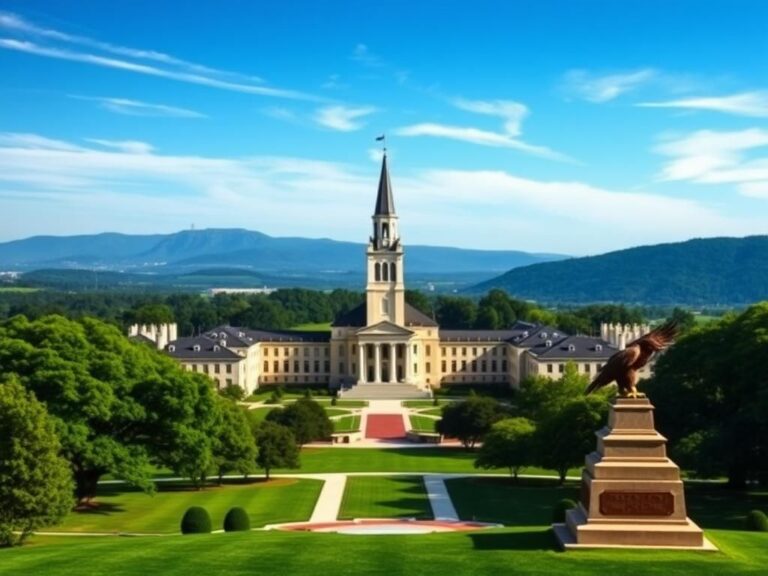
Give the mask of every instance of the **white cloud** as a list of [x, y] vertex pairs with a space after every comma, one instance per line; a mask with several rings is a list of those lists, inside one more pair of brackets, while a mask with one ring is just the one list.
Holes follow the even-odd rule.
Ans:
[[[357, 241], [365, 240], [379, 171], [367, 165], [362, 171], [343, 164], [285, 157], [223, 158], [161, 154], [146, 144], [106, 140], [91, 148], [31, 134], [0, 134], [0, 228], [5, 239], [39, 233], [79, 233], [105, 231], [159, 232], [185, 228], [193, 221], [199, 226], [246, 227], [271, 234], [328, 237]], [[699, 202], [650, 194], [609, 190], [578, 182], [546, 181], [521, 178], [503, 171], [423, 170], [410, 174], [392, 173], [407, 242], [574, 253], [592, 253], [626, 246], [704, 236], [756, 233], [764, 229], [764, 219], [732, 219]]]
[[[70, 35], [53, 30], [47, 30], [29, 23], [14, 14], [0, 13], [0, 28], [4, 28], [11, 33], [29, 35], [42, 39], [43, 43], [17, 38], [0, 38], [0, 48], [55, 59], [71, 61], [126, 71], [224, 90], [271, 97], [312, 101], [323, 101], [323, 99], [303, 92], [267, 86], [258, 78], [205, 67], [158, 52], [122, 47], [82, 37]], [[93, 53], [71, 48], [67, 46], [93, 48]]]
[[768, 91], [754, 91], [719, 97], [698, 97], [656, 102], [647, 102], [636, 104], [641, 107], [670, 108], [713, 111], [742, 116], [764, 118], [768, 118]]
[[671, 159], [663, 165], [659, 178], [668, 181], [689, 181], [701, 184], [732, 184], [744, 195], [754, 197], [763, 197], [762, 193], [768, 185], [768, 156], [761, 158], [748, 158], [748, 152], [768, 147], [768, 130], [755, 128], [738, 131], [720, 131], [702, 130], [674, 139], [668, 138], [655, 147], [654, 151]]
[[366, 44], [358, 43], [354, 48], [351, 57], [352, 60], [369, 67], [376, 68], [384, 66], [383, 60], [377, 55], [371, 52]]
[[316, 111], [314, 118], [317, 123], [323, 126], [334, 130], [347, 132], [361, 129], [365, 124], [359, 120], [377, 111], [374, 107], [367, 106], [357, 107], [353, 107], [341, 105], [326, 106]]
[[129, 140], [108, 140], [104, 139], [88, 138], [87, 141], [128, 154], [149, 154], [154, 151], [154, 147], [151, 145], [145, 142]]
[[101, 97], [92, 97], [88, 96], [72, 95], [71, 97], [77, 99], [97, 102], [101, 108], [120, 114], [133, 116], [154, 117], [200, 118], [206, 118], [204, 114], [189, 109], [173, 106], [149, 103], [125, 98]]
[[509, 100], [474, 101], [457, 98], [452, 103], [458, 108], [467, 111], [475, 113], [499, 117], [504, 120], [504, 131], [510, 136], [514, 137], [521, 135], [521, 124], [523, 120], [529, 113], [528, 109], [524, 104]]
[[567, 94], [592, 102], [601, 103], [612, 100], [623, 94], [634, 90], [658, 76], [657, 72], [650, 68], [638, 69], [640, 70], [604, 75], [600, 75], [584, 70], [571, 70], [564, 75], [563, 88]]
[[4, 28], [12, 33], [17, 33], [92, 48], [105, 52], [134, 59], [148, 60], [184, 69], [196, 73], [235, 77], [252, 82], [262, 82], [258, 77], [209, 67], [178, 58], [158, 51], [138, 49], [116, 45], [86, 37], [69, 34], [57, 30], [44, 28], [29, 21], [17, 14], [6, 12], [0, 12], [0, 28]]

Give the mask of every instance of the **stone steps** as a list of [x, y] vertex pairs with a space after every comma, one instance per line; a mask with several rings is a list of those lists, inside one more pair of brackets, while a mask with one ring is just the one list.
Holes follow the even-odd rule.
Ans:
[[344, 399], [363, 399], [367, 400], [388, 399], [406, 400], [409, 399], [425, 399], [431, 397], [429, 392], [419, 388], [414, 385], [399, 383], [366, 383], [357, 385], [344, 391], [341, 397]]

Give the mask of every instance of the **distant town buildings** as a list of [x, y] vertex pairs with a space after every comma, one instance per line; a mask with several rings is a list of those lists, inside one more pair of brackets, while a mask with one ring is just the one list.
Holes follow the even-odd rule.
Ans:
[[418, 390], [457, 384], [518, 386], [528, 374], [559, 378], [568, 362], [574, 362], [580, 373], [594, 375], [611, 355], [633, 335], [647, 330], [647, 326], [619, 327], [611, 325], [601, 331], [601, 338], [568, 335], [553, 327], [517, 321], [506, 330], [442, 330], [434, 320], [405, 302], [405, 250], [401, 239], [387, 163], [386, 154], [383, 159], [367, 252], [366, 302], [333, 321], [330, 332], [277, 331], [221, 326], [196, 337], [177, 338], [175, 325], [130, 327], [133, 336], [149, 339], [190, 370], [207, 374], [220, 386], [240, 385], [248, 394], [263, 385], [324, 384], [334, 389], [360, 388], [369, 384], [400, 386], [406, 385]]

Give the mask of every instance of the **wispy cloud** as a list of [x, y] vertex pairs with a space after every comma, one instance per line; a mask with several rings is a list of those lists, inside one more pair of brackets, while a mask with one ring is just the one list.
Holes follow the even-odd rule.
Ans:
[[567, 95], [596, 103], [607, 102], [636, 89], [650, 81], [658, 76], [657, 71], [649, 67], [637, 70], [611, 74], [597, 74], [583, 69], [571, 70], [565, 74], [562, 85], [563, 90]]
[[762, 157], [754, 157], [750, 152], [768, 147], [768, 130], [755, 128], [738, 131], [720, 131], [702, 130], [677, 138], [668, 138], [655, 147], [654, 151], [671, 159], [662, 168], [658, 178], [664, 181], [688, 181], [701, 184], [733, 184], [742, 195], [757, 197], [768, 197], [764, 194], [768, 187], [768, 154]]
[[156, 104], [123, 98], [105, 97], [96, 97], [77, 95], [71, 95], [70, 97], [81, 100], [92, 101], [97, 102], [101, 108], [120, 114], [133, 116], [154, 117], [200, 118], [204, 118], [207, 116], [197, 111], [179, 107], [160, 104]]
[[[236, 92], [280, 98], [315, 101], [323, 101], [318, 97], [298, 91], [267, 86], [258, 78], [202, 66], [155, 51], [133, 49], [39, 27], [14, 14], [0, 13], [0, 28], [18, 36], [33, 36], [43, 42], [35, 42], [22, 38], [0, 38], [0, 48], [55, 59], [73, 61], [146, 75]], [[95, 52], [83, 51], [77, 47], [90, 49]]]
[[[0, 229], [5, 238], [40, 233], [96, 232], [107, 229], [154, 232], [185, 228], [193, 221], [199, 226], [243, 226], [281, 235], [294, 233], [297, 220], [305, 223], [301, 233], [310, 236], [346, 235], [341, 239], [358, 240], [365, 237], [378, 174], [375, 168], [356, 169], [344, 164], [297, 158], [275, 157], [226, 158], [158, 153], [150, 144], [104, 139], [82, 145], [33, 134], [0, 134]], [[505, 171], [437, 169], [393, 174], [403, 217], [419, 225], [410, 227], [409, 242], [455, 245], [458, 230], [477, 247], [582, 252], [594, 252], [619, 246], [720, 234], [742, 234], [761, 231], [764, 221], [730, 218], [696, 201], [651, 194], [605, 189], [578, 182], [522, 178]], [[499, 238], [510, 238], [509, 229], [517, 231], [511, 244], [499, 246]], [[573, 235], [573, 230], [587, 227], [595, 234]], [[651, 220], [659, 224], [651, 237], [646, 223]], [[549, 221], [549, 232], [542, 237], [540, 221]]]
[[104, 139], [88, 138], [86, 141], [97, 144], [106, 148], [113, 149], [128, 154], [149, 154], [154, 151], [154, 147], [151, 145], [145, 142], [129, 140], [110, 140]]
[[354, 48], [350, 57], [354, 61], [371, 68], [378, 68], [384, 66], [384, 62], [382, 58], [371, 52], [368, 46], [362, 43], [358, 43]]
[[334, 130], [346, 132], [355, 131], [361, 129], [364, 125], [361, 119], [375, 112], [376, 108], [368, 106], [358, 107], [353, 107], [341, 105], [334, 105], [321, 108], [316, 113], [314, 118], [317, 123], [323, 126]]
[[768, 91], [752, 91], [727, 96], [711, 97], [697, 97], [655, 102], [644, 102], [636, 105], [641, 107], [664, 108], [672, 108], [690, 110], [702, 110], [719, 112], [741, 116], [764, 118], [768, 117]]
[[503, 119], [503, 131], [497, 132], [472, 127], [435, 123], [420, 123], [397, 128], [395, 134], [408, 137], [426, 136], [451, 139], [484, 146], [510, 148], [534, 155], [564, 161], [573, 161], [570, 158], [547, 147], [530, 144], [519, 139], [521, 132], [521, 123], [528, 114], [528, 109], [524, 104], [509, 100], [469, 100], [461, 98], [457, 98], [450, 101], [454, 106], [462, 110], [478, 114], [497, 117]]

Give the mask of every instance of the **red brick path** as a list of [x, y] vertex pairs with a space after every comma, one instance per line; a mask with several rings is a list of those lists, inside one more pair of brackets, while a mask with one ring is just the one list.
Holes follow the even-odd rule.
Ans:
[[371, 439], [387, 439], [404, 438], [406, 434], [402, 415], [396, 414], [388, 415], [368, 415], [365, 433], [365, 437]]

